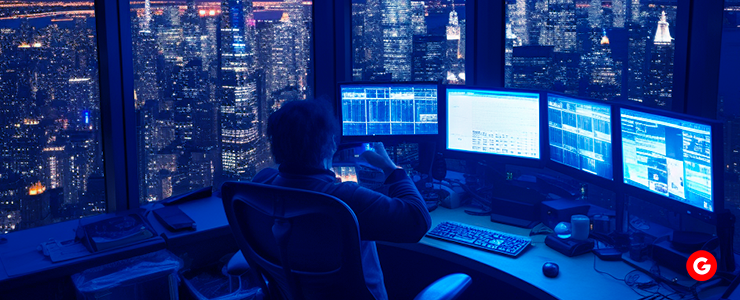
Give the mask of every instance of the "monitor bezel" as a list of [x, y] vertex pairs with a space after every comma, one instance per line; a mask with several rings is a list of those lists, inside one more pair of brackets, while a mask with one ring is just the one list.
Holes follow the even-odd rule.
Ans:
[[[343, 143], [366, 142], [383, 142], [391, 144], [406, 143], [432, 142], [439, 143], [440, 141], [441, 121], [440, 104], [444, 101], [443, 96], [445, 92], [444, 85], [437, 82], [419, 81], [420, 82], [408, 81], [394, 81], [390, 82], [384, 81], [350, 81], [348, 82], [338, 82], [336, 86], [337, 97], [336, 104], [336, 114], [339, 122], [340, 142]], [[437, 87], [437, 110], [438, 118], [437, 122], [438, 130], [437, 134], [398, 135], [375, 135], [353, 136], [345, 136], [343, 131], [342, 108], [342, 98], [341, 90], [343, 86], [350, 86], [352, 85], [432, 85]]]
[[[638, 198], [645, 201], [651, 202], [666, 209], [690, 216], [712, 224], [716, 224], [716, 213], [724, 209], [724, 181], [723, 124], [719, 121], [663, 110], [652, 108], [622, 102], [614, 105], [618, 112], [618, 129], [617, 141], [619, 145], [618, 162], [619, 168], [621, 175], [618, 184], [618, 188], [622, 189], [626, 195]], [[708, 211], [703, 209], [650, 191], [627, 183], [625, 184], [623, 159], [624, 155], [622, 147], [621, 113], [623, 109], [683, 120], [700, 124], [710, 126], [711, 133], [710, 135], [713, 141], [711, 149], [712, 153], [712, 189], [713, 211]]]
[[[544, 168], [544, 157], [549, 156], [549, 147], [543, 147], [544, 143], [548, 142], [546, 133], [542, 130], [547, 128], [547, 123], [543, 121], [542, 110], [546, 108], [547, 102], [542, 100], [545, 96], [543, 91], [532, 89], [503, 88], [469, 85], [455, 85], [446, 87], [444, 97], [444, 102], [440, 108], [442, 118], [440, 120], [440, 136], [442, 140], [441, 147], [445, 154], [445, 157], [456, 159], [471, 160], [469, 159], [481, 160], [508, 165], [514, 165], [537, 168]], [[459, 89], [507, 92], [518, 92], [536, 94], [539, 96], [539, 108], [538, 106], [540, 139], [539, 146], [540, 155], [539, 158], [527, 158], [508, 155], [489, 153], [481, 153], [469, 151], [450, 149], [448, 147], [448, 124], [447, 111], [449, 98], [448, 91]]]
[[[546, 143], [548, 150], [545, 165], [547, 168], [586, 183], [596, 185], [606, 189], [613, 190], [616, 185], [616, 179], [621, 177], [621, 170], [616, 167], [622, 161], [614, 154], [617, 153], [615, 141], [615, 132], [614, 121], [618, 112], [614, 105], [610, 102], [606, 101], [575, 96], [556, 92], [546, 91], [546, 103], [543, 113], [546, 119], [546, 132], [547, 138]], [[577, 101], [593, 103], [610, 107], [610, 123], [612, 151], [611, 157], [612, 169], [612, 179], [608, 179], [553, 160], [551, 154], [549, 142], [549, 104], [550, 94], [561, 97], [570, 98]], [[621, 148], [621, 144], [618, 146]]]

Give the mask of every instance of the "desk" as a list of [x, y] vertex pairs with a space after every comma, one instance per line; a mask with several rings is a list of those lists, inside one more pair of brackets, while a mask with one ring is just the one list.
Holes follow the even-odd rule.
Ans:
[[[642, 298], [622, 282], [605, 275], [599, 274], [593, 270], [594, 255], [590, 253], [570, 258], [546, 246], [544, 242], [545, 235], [533, 236], [531, 245], [516, 258], [493, 253], [454, 243], [427, 237], [423, 238], [419, 244], [394, 244], [395, 246], [424, 253], [461, 264], [490, 275], [497, 279], [517, 287], [540, 299], [637, 299]], [[444, 221], [454, 221], [520, 235], [528, 236], [530, 230], [491, 222], [487, 216], [479, 217], [466, 214], [463, 209], [448, 209], [440, 207], [431, 213], [433, 227]], [[599, 270], [608, 272], [618, 278], [623, 278], [625, 274], [635, 269], [622, 262], [605, 262], [597, 259], [596, 263]], [[560, 272], [556, 278], [547, 278], [542, 273], [542, 266], [547, 260], [559, 264]]]
[[[77, 273], [92, 267], [152, 252], [167, 248], [164, 239], [157, 236], [131, 245], [91, 254], [78, 258], [54, 263], [36, 249], [41, 243], [47, 241], [51, 238], [61, 241], [74, 239], [79, 220], [71, 220], [49, 225], [6, 234], [8, 242], [0, 245], [0, 255], [14, 257], [1, 264], [0, 271], [0, 291], [19, 288], [25, 286], [31, 287], [36, 283], [67, 276]], [[86, 218], [85, 221], [90, 223], [110, 217], [114, 214], [105, 214]], [[23, 264], [9, 266], [9, 262]], [[121, 214], [128, 214], [134, 211], [121, 212]]]
[[[446, 260], [480, 272], [525, 291], [538, 299], [637, 299], [642, 298], [622, 282], [595, 272], [593, 268], [594, 257], [591, 253], [572, 258], [567, 257], [551, 249], [544, 244], [544, 236], [534, 236], [532, 245], [519, 256], [514, 258], [440, 240], [425, 237], [418, 243], [409, 244], [381, 243]], [[67, 276], [90, 267], [166, 248], [178, 254], [185, 248], [200, 248], [200, 252], [189, 250], [190, 257], [197, 257], [203, 260], [214, 261], [208, 255], [221, 255], [235, 247], [220, 198], [210, 198], [181, 203], [179, 207], [197, 223], [197, 231], [169, 232], [149, 213], [147, 217], [158, 234], [164, 238], [154, 238], [149, 242], [91, 255], [87, 257], [53, 264], [35, 250], [35, 246], [51, 237], [61, 239], [73, 236], [78, 221], [69, 221], [8, 234], [9, 243], [0, 245], [0, 254], [16, 249], [24, 249], [37, 258], [30, 262], [39, 265], [29, 269], [29, 273], [11, 278], [0, 266], [0, 290], [23, 287], [52, 278]], [[487, 216], [480, 217], [466, 214], [463, 209], [448, 209], [440, 207], [431, 213], [433, 226], [447, 220], [460, 222], [501, 231], [527, 236], [530, 230], [491, 222]], [[607, 262], [596, 259], [597, 268], [620, 278], [634, 269], [622, 262]], [[557, 262], [561, 273], [554, 279], [545, 277], [541, 272], [542, 264], [547, 261]], [[706, 291], [715, 295], [721, 294], [725, 287]], [[103, 216], [90, 217], [92, 221]]]

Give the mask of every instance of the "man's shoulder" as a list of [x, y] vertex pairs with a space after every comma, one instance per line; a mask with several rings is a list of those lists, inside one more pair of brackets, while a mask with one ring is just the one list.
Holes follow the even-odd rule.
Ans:
[[278, 170], [273, 168], [265, 168], [259, 172], [252, 178], [252, 182], [261, 183], [271, 183], [274, 178], [279, 174]]

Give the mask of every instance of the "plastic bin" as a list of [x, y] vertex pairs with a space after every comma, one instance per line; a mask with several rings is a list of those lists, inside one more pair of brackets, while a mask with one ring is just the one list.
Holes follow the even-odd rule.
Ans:
[[77, 274], [72, 275], [72, 279], [77, 291], [77, 299], [93, 300], [142, 299], [166, 299], [179, 300], [178, 285], [179, 281], [178, 272], [182, 267], [182, 261], [166, 249], [155, 252], [119, 261], [89, 269]]
[[262, 300], [264, 296], [261, 289], [255, 281], [255, 277], [250, 271], [240, 276], [231, 276], [226, 274], [224, 263], [215, 263], [196, 270], [182, 270], [181, 275], [184, 283], [193, 298], [200, 300]]

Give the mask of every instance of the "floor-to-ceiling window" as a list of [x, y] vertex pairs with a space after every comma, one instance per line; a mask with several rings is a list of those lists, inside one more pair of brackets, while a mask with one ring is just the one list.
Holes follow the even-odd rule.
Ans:
[[102, 213], [106, 211], [102, 150], [98, 72], [97, 37], [93, 1], [0, 1], [0, 234]]
[[568, 94], [606, 100], [628, 100], [657, 108], [671, 109], [673, 89], [677, 4], [676, 0], [659, 1], [623, 0], [506, 0], [505, 67], [505, 86], [551, 90]]
[[353, 81], [420, 81], [443, 82], [449, 84], [465, 84], [465, 28], [466, 24], [465, 11], [465, 0], [412, 1], [408, 0], [352, 0], [351, 19], [352, 77]]
[[[718, 111], [717, 115], [718, 119], [724, 122], [724, 148], [725, 178], [725, 208], [729, 209], [736, 217], [740, 215], [740, 113], [740, 72], [740, 23], [740, 1], [734, 0], [725, 0], [723, 18], [722, 39], [720, 61], [720, 73], [718, 85]], [[740, 251], [740, 222], [735, 222], [734, 250]]]
[[155, 201], [203, 187], [218, 186], [225, 180], [249, 179], [262, 168], [273, 163], [265, 134], [267, 117], [287, 101], [301, 100], [312, 97], [312, 83], [309, 77], [311, 66], [312, 2], [296, 0], [273, 2], [229, 0], [219, 2], [195, 1], [176, 2], [139, 0], [131, 2], [131, 33], [133, 49], [139, 195], [140, 203]]

